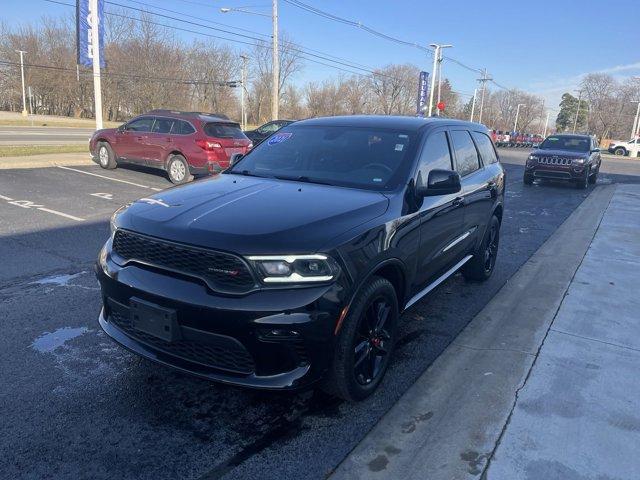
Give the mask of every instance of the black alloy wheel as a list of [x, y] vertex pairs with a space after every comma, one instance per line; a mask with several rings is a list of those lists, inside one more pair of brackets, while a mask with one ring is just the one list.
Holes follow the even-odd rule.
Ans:
[[394, 286], [385, 278], [373, 276], [358, 291], [341, 326], [339, 326], [332, 362], [321, 387], [328, 393], [352, 402], [365, 399], [374, 392], [384, 377], [392, 356], [396, 340], [399, 312], [398, 301]]
[[388, 362], [392, 338], [387, 323], [391, 316], [392, 307], [389, 302], [384, 296], [380, 296], [371, 302], [360, 319], [355, 338], [353, 352], [354, 359], [353, 364], [353, 373], [357, 382], [361, 385], [369, 385], [383, 372]]
[[493, 272], [495, 266], [498, 253], [499, 244], [500, 222], [498, 218], [494, 215], [487, 226], [481, 244], [467, 263], [463, 265], [461, 271], [465, 279], [475, 281], [484, 281], [490, 278]]

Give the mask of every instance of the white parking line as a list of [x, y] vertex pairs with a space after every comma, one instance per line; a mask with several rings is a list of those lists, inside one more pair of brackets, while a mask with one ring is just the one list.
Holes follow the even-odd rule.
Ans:
[[102, 175], [73, 168], [64, 166], [56, 166], [59, 168], [76, 172], [105, 179], [136, 186], [141, 188], [150, 189], [154, 191], [162, 191], [162, 189], [132, 182], [126, 180], [118, 179]]
[[85, 221], [85, 219], [68, 214], [55, 210], [47, 208], [42, 205], [38, 204], [28, 200], [14, 200], [9, 197], [0, 194], [0, 200], [5, 200], [8, 204], [16, 206], [21, 208], [28, 209], [36, 209], [40, 211], [52, 214], [70, 219], [81, 222]]
[[54, 210], [43, 207], [39, 207], [38, 210], [56, 215], [70, 219], [77, 221], [85, 221], [85, 219], [77, 217]]

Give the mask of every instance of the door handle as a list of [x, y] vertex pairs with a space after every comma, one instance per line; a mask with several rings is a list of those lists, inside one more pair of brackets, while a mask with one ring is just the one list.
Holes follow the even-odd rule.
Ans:
[[464, 197], [463, 197], [460, 196], [453, 199], [452, 204], [455, 207], [459, 207], [464, 205], [465, 201]]

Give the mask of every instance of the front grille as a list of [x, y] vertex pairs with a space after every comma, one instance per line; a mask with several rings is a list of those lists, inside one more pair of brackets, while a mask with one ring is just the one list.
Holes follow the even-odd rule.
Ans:
[[563, 171], [541, 170], [537, 170], [534, 172], [534, 176], [537, 177], [553, 179], [555, 178], [560, 179], [571, 179], [571, 173]]
[[108, 320], [130, 337], [140, 342], [170, 355], [203, 365], [235, 373], [246, 374], [254, 373], [255, 367], [253, 358], [241, 343], [229, 337], [202, 332], [202, 336], [207, 340], [201, 342], [189, 340], [183, 340], [168, 342], [134, 328], [128, 315], [112, 310]]
[[116, 230], [113, 242], [113, 251], [125, 261], [139, 262], [144, 264], [198, 278], [206, 282], [212, 290], [227, 293], [242, 293], [250, 291], [256, 285], [251, 273], [245, 262], [235, 255], [175, 243], [124, 230]]
[[538, 163], [542, 164], [555, 165], [571, 165], [572, 162], [572, 158], [567, 158], [555, 156], [547, 156], [543, 157], [539, 157]]

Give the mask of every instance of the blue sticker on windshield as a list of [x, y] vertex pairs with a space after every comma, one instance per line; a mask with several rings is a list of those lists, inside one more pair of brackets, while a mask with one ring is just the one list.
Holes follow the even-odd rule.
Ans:
[[276, 144], [281, 143], [287, 140], [292, 136], [292, 132], [284, 132], [282, 133], [277, 133], [271, 136], [267, 142], [267, 144], [271, 146]]

